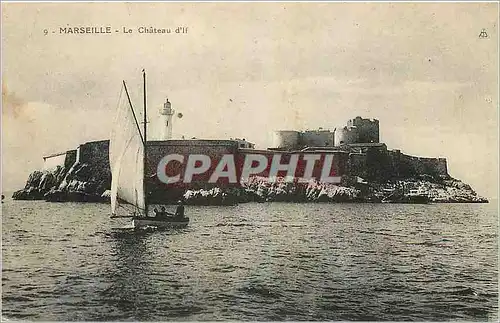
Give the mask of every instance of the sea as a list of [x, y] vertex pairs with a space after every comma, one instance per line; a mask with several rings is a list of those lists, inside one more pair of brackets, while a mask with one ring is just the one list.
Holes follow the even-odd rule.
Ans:
[[387, 204], [333, 204], [251, 203], [234, 206], [186, 206], [186, 213], [190, 218], [190, 224], [186, 229], [170, 230], [147, 229], [134, 231], [127, 219], [110, 219], [110, 205], [94, 203], [49, 203], [41, 201], [17, 201], [7, 198], [2, 205], [2, 320], [85, 321], [215, 321], [219, 320], [258, 321], [332, 321], [498, 321], [498, 204], [439, 204], [417, 205]]

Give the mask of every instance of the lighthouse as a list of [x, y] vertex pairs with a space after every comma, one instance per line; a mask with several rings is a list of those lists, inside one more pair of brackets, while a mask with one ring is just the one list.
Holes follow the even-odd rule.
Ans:
[[171, 104], [167, 98], [165, 104], [164, 102], [163, 108], [160, 109], [160, 117], [161, 121], [160, 132], [160, 139], [162, 140], [166, 140], [171, 139], [172, 135], [172, 122], [175, 111], [172, 109]]

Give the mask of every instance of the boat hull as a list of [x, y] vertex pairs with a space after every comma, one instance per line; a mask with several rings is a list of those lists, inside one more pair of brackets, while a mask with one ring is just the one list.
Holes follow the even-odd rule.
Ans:
[[132, 221], [134, 228], [154, 227], [163, 228], [185, 228], [189, 224], [189, 220], [188, 218], [181, 220], [158, 219], [152, 218], [146, 219], [148, 218], [134, 218]]

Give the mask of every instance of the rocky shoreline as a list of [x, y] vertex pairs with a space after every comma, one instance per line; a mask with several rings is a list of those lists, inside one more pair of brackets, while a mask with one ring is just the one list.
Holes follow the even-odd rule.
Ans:
[[111, 172], [98, 165], [94, 165], [90, 163], [75, 163], [71, 167], [57, 166], [54, 170], [36, 171], [31, 173], [24, 188], [13, 193], [12, 198], [15, 200], [44, 200], [50, 202], [109, 202], [109, 195], [103, 194], [111, 187]]
[[314, 181], [307, 183], [288, 183], [280, 179], [273, 183], [268, 182], [267, 178], [254, 177], [249, 183], [245, 183], [241, 189], [225, 189], [216, 188], [209, 190], [188, 190], [184, 196], [186, 203], [196, 205], [211, 205], [215, 204], [229, 205], [248, 202], [292, 202], [313, 203], [317, 202], [338, 203], [383, 203], [384, 197], [389, 196], [388, 192], [395, 187], [406, 187], [419, 190], [422, 194], [428, 196], [429, 203], [488, 203], [487, 199], [478, 195], [470, 186], [456, 179], [448, 179], [440, 183], [434, 183], [426, 179], [419, 179], [399, 180], [382, 184], [370, 183], [361, 183], [344, 186], [321, 183]]
[[[238, 188], [217, 188], [194, 190], [187, 190], [184, 195], [185, 203], [191, 205], [230, 205], [249, 202], [294, 202], [311, 203], [318, 202], [341, 203], [382, 203], [387, 196], [398, 190], [404, 191], [417, 190], [428, 197], [428, 201], [432, 203], [488, 203], [487, 199], [481, 197], [468, 185], [451, 177], [438, 179], [426, 175], [416, 178], [402, 179], [387, 181], [383, 183], [367, 182], [358, 177], [356, 181], [350, 180], [339, 185], [320, 183], [313, 180], [307, 183], [287, 182], [282, 178], [278, 178], [276, 182], [269, 182], [267, 178], [254, 177]], [[51, 202], [109, 202], [110, 198], [111, 174], [109, 170], [104, 170], [100, 166], [87, 163], [76, 163], [67, 169], [63, 165], [49, 171], [35, 171], [31, 173], [24, 188], [15, 192], [12, 197], [16, 200], [43, 200]]]

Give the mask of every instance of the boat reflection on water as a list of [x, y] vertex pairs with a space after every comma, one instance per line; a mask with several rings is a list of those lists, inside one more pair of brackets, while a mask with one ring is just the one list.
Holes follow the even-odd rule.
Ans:
[[[148, 316], [146, 300], [141, 297], [145, 290], [153, 292], [155, 287], [151, 282], [150, 277], [152, 273], [150, 264], [152, 255], [147, 243], [152, 231], [146, 230], [137, 230], [132, 227], [124, 227], [122, 228], [113, 230], [108, 237], [112, 240], [111, 249], [113, 260], [112, 268], [106, 274], [109, 286], [102, 292], [102, 298], [105, 299], [108, 306], [115, 309], [117, 316], [122, 317], [127, 316], [131, 319], [140, 317], [143, 318]], [[107, 319], [114, 314], [108, 313]]]
[[[106, 273], [107, 288], [99, 293], [106, 304], [109, 312], [102, 318], [108, 321], [114, 320], [127, 321], [150, 321], [169, 316], [180, 306], [184, 303], [182, 295], [176, 296], [174, 301], [169, 294], [165, 294], [166, 290], [172, 291], [174, 286], [180, 286], [181, 275], [177, 272], [167, 272], [172, 260], [165, 256], [172, 247], [173, 241], [182, 240], [182, 236], [190, 230], [162, 230], [156, 227], [146, 227], [140, 228], [129, 226], [113, 229], [107, 236], [111, 246], [110, 250], [112, 258], [111, 267]], [[159, 262], [164, 264], [158, 266]]]
[[172, 216], [164, 216], [160, 215], [160, 216], [146, 218], [144, 217], [139, 217], [133, 218], [132, 222], [132, 226], [138, 229], [151, 227], [155, 227], [161, 229], [178, 229], [187, 227], [189, 223], [189, 218], [185, 217], [180, 218]]

